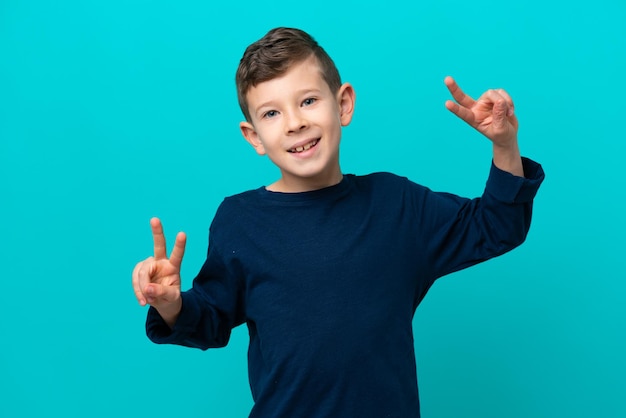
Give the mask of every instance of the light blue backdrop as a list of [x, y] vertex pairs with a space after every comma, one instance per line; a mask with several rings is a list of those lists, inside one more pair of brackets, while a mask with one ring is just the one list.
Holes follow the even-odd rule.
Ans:
[[625, 146], [626, 3], [622, 0], [557, 5], [545, 1], [343, 2], [72, 1], [0, 1], [0, 413], [1, 417], [131, 417], [244, 417], [251, 405], [246, 372], [246, 328], [237, 329], [228, 348], [206, 352], [151, 344], [144, 335], [145, 309], [136, 305], [129, 281], [133, 265], [151, 253], [150, 216], [161, 216], [171, 242], [178, 229], [188, 232], [188, 249], [183, 267], [183, 287], [187, 288], [204, 259], [209, 223], [222, 197], [274, 181], [278, 172], [241, 140], [233, 77], [244, 47], [275, 26], [297, 26], [312, 33], [337, 62], [344, 79], [354, 84], [358, 97], [356, 117], [344, 133], [342, 165], [345, 172], [393, 171], [436, 189], [474, 196], [481, 192], [489, 165], [490, 144], [446, 111], [443, 77], [451, 73], [472, 96], [492, 87], [506, 87], [516, 102], [523, 153], [541, 162], [548, 176], [537, 198], [533, 226], [526, 244], [508, 255], [438, 281], [419, 309], [414, 322], [423, 416], [427, 418], [460, 417], [626, 417], [625, 254]]

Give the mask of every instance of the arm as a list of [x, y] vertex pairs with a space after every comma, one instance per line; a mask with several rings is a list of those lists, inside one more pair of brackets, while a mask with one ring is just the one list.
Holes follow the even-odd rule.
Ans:
[[462, 91], [452, 77], [446, 77], [444, 81], [456, 103], [450, 100], [446, 101], [446, 108], [491, 140], [493, 148], [493, 160], [495, 167], [519, 177], [525, 177], [517, 139], [518, 121], [514, 113], [514, 104], [507, 92], [501, 89], [487, 91], [476, 101]]
[[465, 268], [509, 251], [522, 243], [526, 238], [530, 225], [534, 197], [544, 178], [543, 170], [539, 164], [521, 157], [517, 140], [518, 122], [514, 112], [514, 105], [509, 95], [503, 90], [488, 90], [477, 101], [465, 94], [450, 76], [443, 80], [456, 102], [448, 100], [445, 106], [454, 114], [484, 135], [493, 143], [493, 164], [482, 198], [466, 199], [444, 193], [426, 193], [416, 205], [417, 208], [430, 208], [422, 222], [424, 234], [432, 238], [429, 243], [431, 266], [431, 279]]
[[167, 259], [165, 239], [161, 222], [156, 217], [150, 220], [154, 243], [154, 255], [137, 264], [132, 273], [132, 282], [136, 298], [141, 306], [150, 305], [146, 322], [147, 335], [153, 342], [161, 344], [175, 344], [204, 349], [224, 346], [228, 341], [233, 327], [243, 322], [242, 303], [242, 292], [238, 281], [224, 264], [222, 257], [210, 240], [207, 258], [191, 289], [185, 292], [181, 292], [180, 270], [184, 253], [186, 238], [184, 233], [178, 233], [172, 254]]
[[451, 194], [431, 191], [423, 192], [415, 191], [410, 194], [414, 197], [412, 207], [418, 217], [420, 236], [429, 237], [422, 250], [428, 269], [424, 271], [430, 283], [439, 277], [471, 266], [506, 253], [521, 244], [526, 238], [530, 227], [533, 210], [533, 200], [544, 178], [543, 168], [534, 161], [524, 158], [522, 160], [525, 177], [514, 176], [492, 164], [489, 176], [482, 197], [469, 199]]

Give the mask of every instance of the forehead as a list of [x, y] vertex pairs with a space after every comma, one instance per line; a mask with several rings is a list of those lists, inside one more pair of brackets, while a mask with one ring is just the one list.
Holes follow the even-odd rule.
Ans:
[[269, 100], [274, 100], [304, 91], [313, 90], [324, 90], [331, 91], [323, 76], [320, 65], [315, 57], [312, 56], [304, 60], [293, 64], [289, 68], [284, 74], [266, 81], [259, 83], [248, 90], [246, 96], [249, 106], [253, 108]]

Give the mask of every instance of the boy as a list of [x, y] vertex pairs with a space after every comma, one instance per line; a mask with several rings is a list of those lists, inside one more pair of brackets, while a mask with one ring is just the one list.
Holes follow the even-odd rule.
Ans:
[[239, 102], [246, 120], [239, 125], [243, 135], [259, 155], [267, 155], [280, 170], [281, 177], [271, 185], [226, 198], [220, 206], [211, 225], [207, 258], [189, 291], [180, 293], [180, 271], [186, 236], [179, 232], [169, 260], [159, 219], [151, 219], [155, 255], [138, 264], [133, 271], [133, 288], [140, 305], [150, 304], [146, 327], [151, 341], [206, 349], [226, 345], [233, 327], [246, 323], [249, 330], [249, 377], [254, 404], [250, 417], [420, 417], [412, 328], [413, 313], [436, 278], [509, 251], [524, 241], [530, 224], [532, 201], [543, 178], [541, 166], [520, 156], [517, 141], [517, 122], [511, 98], [504, 90], [489, 90], [475, 102], [448, 77], [445, 82], [457, 104], [449, 100], [445, 107], [493, 141], [493, 162], [483, 197], [471, 200], [444, 193], [435, 193], [404, 178], [383, 172], [365, 176], [343, 175], [339, 163], [339, 145], [342, 127], [351, 123], [356, 96], [351, 84], [341, 82], [333, 62], [309, 35], [296, 29], [276, 28], [246, 49], [236, 75]]

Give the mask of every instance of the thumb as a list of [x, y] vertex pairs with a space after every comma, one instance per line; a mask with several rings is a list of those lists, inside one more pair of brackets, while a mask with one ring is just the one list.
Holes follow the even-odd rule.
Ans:
[[161, 306], [170, 304], [177, 300], [180, 296], [180, 289], [176, 286], [168, 286], [156, 283], [150, 283], [146, 288], [144, 292], [148, 303], [154, 306]]
[[498, 99], [493, 105], [493, 111], [492, 109], [493, 117], [493, 123], [496, 128], [502, 128], [506, 120], [506, 116], [508, 111], [506, 103], [503, 99]]
[[506, 119], [508, 111], [508, 107], [504, 99], [498, 99], [494, 104], [492, 111], [493, 119], [493, 125], [496, 130], [504, 130], [506, 123]]

